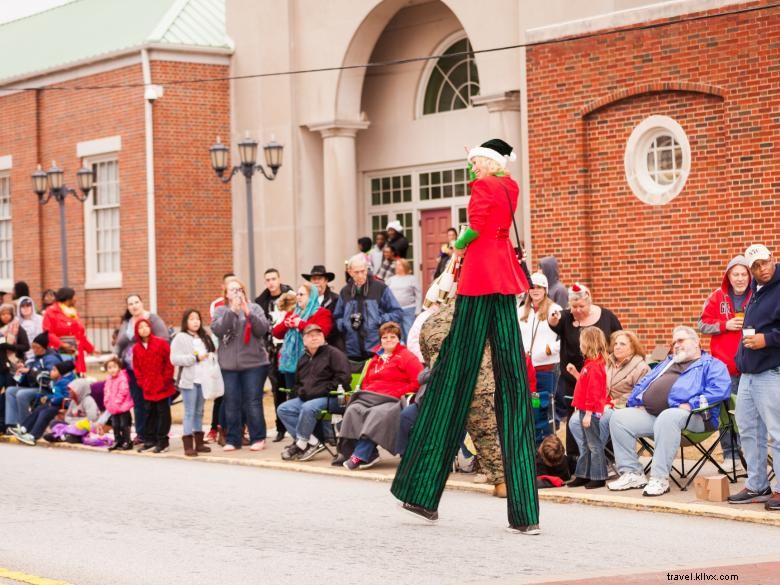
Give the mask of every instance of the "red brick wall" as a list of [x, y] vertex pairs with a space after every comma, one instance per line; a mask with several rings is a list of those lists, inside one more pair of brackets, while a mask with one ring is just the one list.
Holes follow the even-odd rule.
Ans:
[[[137, 291], [147, 300], [149, 288], [147, 247], [146, 166], [143, 87], [76, 91], [48, 90], [0, 96], [0, 155], [13, 155], [12, 204], [14, 239], [14, 278], [28, 281], [34, 298], [39, 299], [42, 289], [61, 287], [58, 207], [54, 201], [40, 207], [31, 188], [30, 175], [39, 161], [47, 169], [54, 159], [65, 172], [66, 184], [75, 187], [80, 160], [76, 156], [76, 143], [120, 134], [123, 148], [119, 154], [122, 289], [85, 290], [84, 206], [69, 196], [66, 209], [70, 285], [76, 290], [81, 315], [118, 317], [123, 311], [126, 294]], [[217, 134], [229, 136], [229, 99], [227, 82], [165, 87], [165, 95], [154, 104], [158, 279], [158, 311], [169, 324], [178, 324], [185, 304], [206, 311], [223, 274], [232, 264], [230, 189], [217, 182], [210, 168], [208, 149]], [[227, 66], [153, 62], [153, 82], [162, 85], [171, 80], [226, 76]], [[136, 84], [142, 82], [141, 65], [135, 65], [59, 84], [66, 87]]]
[[[532, 238], [535, 257], [552, 254], [560, 259], [564, 283], [580, 280], [592, 287], [595, 302], [614, 310], [625, 327], [635, 329], [649, 347], [668, 341], [673, 324], [695, 324], [706, 295], [720, 283], [725, 263], [752, 243], [763, 242], [780, 256], [780, 158], [777, 153], [780, 124], [777, 106], [780, 101], [780, 9], [770, 9], [637, 31], [629, 30], [527, 49]], [[649, 115], [667, 115], [680, 123], [690, 140], [692, 163], [688, 180], [680, 195], [664, 206], [650, 206], [635, 198], [626, 181], [623, 161], [626, 143], [633, 129]]]

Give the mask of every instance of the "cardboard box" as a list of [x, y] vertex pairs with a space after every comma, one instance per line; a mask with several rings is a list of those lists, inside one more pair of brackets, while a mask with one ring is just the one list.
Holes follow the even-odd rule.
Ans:
[[717, 476], [696, 477], [694, 481], [694, 485], [697, 499], [701, 500], [718, 502], [725, 501], [730, 494], [728, 478], [726, 476], [716, 475]]

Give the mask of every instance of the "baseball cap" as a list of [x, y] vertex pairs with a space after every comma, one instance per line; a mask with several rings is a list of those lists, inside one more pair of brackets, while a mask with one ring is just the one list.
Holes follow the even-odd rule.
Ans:
[[304, 329], [303, 334], [305, 335], [313, 331], [322, 331], [322, 329], [318, 324], [314, 323], [307, 325]]
[[768, 260], [771, 258], [771, 254], [768, 248], [761, 244], [753, 244], [746, 249], [745, 253], [745, 257], [750, 268], [757, 260]]
[[548, 284], [548, 280], [544, 274], [540, 272], [536, 272], [531, 275], [531, 281], [533, 286], [537, 286], [542, 287], [546, 290], [549, 288]]

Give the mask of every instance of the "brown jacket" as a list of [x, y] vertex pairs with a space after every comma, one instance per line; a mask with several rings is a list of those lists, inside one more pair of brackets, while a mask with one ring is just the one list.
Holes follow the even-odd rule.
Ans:
[[626, 362], [621, 365], [616, 365], [614, 357], [610, 355], [607, 361], [606, 371], [607, 375], [607, 386], [611, 397], [616, 407], [620, 407], [625, 406], [627, 400], [635, 384], [649, 372], [650, 368], [641, 356], [635, 355]]

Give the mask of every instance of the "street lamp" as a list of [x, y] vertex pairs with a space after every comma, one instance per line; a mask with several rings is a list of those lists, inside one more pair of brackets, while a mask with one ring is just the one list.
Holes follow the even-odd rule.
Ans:
[[258, 146], [258, 142], [247, 135], [238, 144], [240, 164], [229, 169], [229, 148], [220, 141], [219, 137], [214, 145], [210, 149], [211, 164], [216, 174], [223, 183], [229, 182], [236, 173], [240, 172], [244, 175], [246, 183], [247, 217], [249, 256], [249, 287], [250, 301], [255, 299], [255, 268], [254, 245], [252, 192], [252, 177], [256, 171], [260, 171], [267, 180], [274, 180], [282, 164], [283, 146], [274, 140], [263, 146], [266, 167], [270, 170], [270, 175], [261, 164], [256, 164]]
[[40, 163], [32, 174], [33, 190], [37, 194], [39, 203], [43, 205], [53, 198], [58, 202], [60, 214], [60, 246], [63, 286], [68, 286], [68, 263], [66, 245], [65, 199], [68, 194], [73, 195], [79, 202], [84, 202], [93, 188], [94, 175], [92, 170], [83, 166], [76, 172], [80, 194], [75, 190], [64, 185], [64, 173], [53, 160], [51, 168], [47, 171], [42, 170]]

